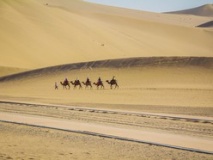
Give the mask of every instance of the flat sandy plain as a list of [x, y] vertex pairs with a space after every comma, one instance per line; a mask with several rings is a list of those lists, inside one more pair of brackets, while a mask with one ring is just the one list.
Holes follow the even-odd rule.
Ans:
[[[212, 141], [213, 135], [212, 119], [213, 115], [213, 51], [213, 35], [212, 28], [200, 28], [194, 27], [212, 20], [212, 17], [177, 14], [164, 14], [130, 10], [93, 4], [76, 0], [53, 0], [49, 1], [35, 0], [0, 1], [1, 14], [0, 19], [0, 46], [1, 50], [0, 69], [0, 113], [25, 115], [33, 117], [37, 116], [54, 118], [79, 123], [84, 123], [132, 130], [145, 131], [183, 136]], [[176, 160], [188, 159], [197, 160], [213, 159], [212, 154], [200, 153], [147, 144], [77, 133], [47, 128], [37, 127], [21, 124], [0, 121], [0, 159], [89, 159], [93, 160], [106, 159], [157, 160], [161, 159]], [[105, 89], [88, 88], [74, 89], [72, 85], [70, 89], [64, 89], [59, 83], [66, 77], [72, 82], [77, 78], [84, 82], [88, 76], [95, 83], [100, 76], [104, 82]], [[118, 81], [119, 89], [111, 89], [105, 81], [110, 79], [114, 76]], [[136, 116], [129, 114], [111, 114], [110, 110], [118, 110], [124, 112], [144, 113], [146, 116]], [[66, 105], [77, 109], [66, 109], [62, 107], [52, 107], [55, 105]], [[180, 118], [164, 118], [165, 114]], [[59, 86], [58, 90], [54, 89], [55, 81]], [[158, 116], [148, 116], [147, 114], [158, 114]], [[205, 120], [193, 120], [199, 117]], [[187, 120], [182, 117], [192, 117]], [[49, 105], [44, 107], [40, 103]], [[211, 145], [208, 150], [213, 151]], [[211, 9], [212, 5], [206, 6]]]

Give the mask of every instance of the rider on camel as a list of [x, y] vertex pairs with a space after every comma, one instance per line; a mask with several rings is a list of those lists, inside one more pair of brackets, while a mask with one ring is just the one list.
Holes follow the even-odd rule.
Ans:
[[112, 80], [115, 80], [115, 76], [113, 76]]
[[78, 80], [78, 76], [75, 81], [75, 83], [80, 83], [79, 78]]
[[68, 79], [66, 78], [65, 77], [64, 84], [68, 84]]
[[90, 80], [87, 76], [86, 83], [90, 83]]
[[102, 81], [100, 77], [98, 79], [98, 83], [102, 83]]

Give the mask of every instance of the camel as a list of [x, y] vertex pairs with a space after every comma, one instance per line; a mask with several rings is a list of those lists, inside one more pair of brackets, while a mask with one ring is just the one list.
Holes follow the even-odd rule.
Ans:
[[92, 89], [92, 86], [91, 81], [87, 81], [85, 82], [81, 82], [85, 85], [85, 89], [90, 86], [90, 89]]
[[98, 90], [100, 85], [102, 89], [104, 89], [104, 85], [103, 85], [102, 81], [98, 81], [97, 83], [94, 82], [93, 84], [97, 86], [97, 88]]
[[115, 89], [114, 87], [115, 90], [118, 86], [119, 89], [119, 85], [117, 84], [117, 80], [113, 79], [112, 80], [108, 81], [110, 80], [106, 80], [107, 83], [110, 84], [110, 88], [112, 89], [112, 86], [115, 85]]
[[74, 88], [75, 90], [76, 86], [79, 86], [79, 89], [83, 88], [82, 87], [81, 82], [78, 80], [73, 81], [75, 82], [71, 81], [70, 82], [73, 86], [74, 84]]
[[63, 90], [64, 88], [67, 89], [67, 85], [70, 90], [70, 85], [68, 81], [67, 82], [65, 81], [66, 82], [61, 82], [59, 83], [63, 86]]

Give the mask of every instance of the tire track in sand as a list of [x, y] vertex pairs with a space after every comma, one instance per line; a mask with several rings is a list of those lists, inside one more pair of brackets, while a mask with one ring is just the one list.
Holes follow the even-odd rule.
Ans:
[[0, 104], [7, 104], [18, 105], [22, 105], [30, 107], [38, 107], [38, 106], [42, 107], [61, 108], [65, 108], [69, 110], [72, 110], [82, 112], [88, 112], [97, 113], [110, 114], [125, 115], [139, 117], [144, 117], [158, 119], [165, 119], [177, 121], [182, 121], [200, 123], [206, 123], [213, 124], [213, 118], [211, 117], [192, 116], [181, 115], [163, 114], [153, 113], [137, 112], [127, 111], [103, 109], [88, 108], [72, 106], [62, 105], [51, 104], [35, 103], [18, 102], [12, 101], [0, 101]]
[[30, 126], [45, 128], [60, 130], [65, 131], [78, 133], [107, 138], [111, 138], [121, 140], [147, 144], [160, 146], [189, 151], [193, 152], [209, 154], [213, 155], [213, 141], [209, 139], [200, 138], [166, 133], [160, 132], [142, 131], [133, 129], [129, 129], [118, 127], [107, 126], [73, 121], [54, 118], [38, 116], [31, 115], [27, 115], [11, 113], [0, 112], [0, 121], [3, 122], [11, 123]]

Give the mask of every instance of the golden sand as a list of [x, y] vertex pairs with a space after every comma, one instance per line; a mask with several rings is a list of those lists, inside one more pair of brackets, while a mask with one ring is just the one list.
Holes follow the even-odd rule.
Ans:
[[[213, 43], [213, 35], [212, 28], [200, 28], [194, 27], [210, 21], [211, 17], [176, 14], [163, 14], [132, 10], [106, 6], [89, 3], [78, 0], [53, 0], [49, 1], [37, 0], [5, 0], [0, 2], [0, 47], [1, 51], [0, 62], [0, 100], [55, 104], [63, 104], [84, 107], [111, 109], [152, 113], [210, 117], [213, 117], [213, 76], [212, 71]], [[212, 155], [201, 154], [148, 145], [89, 136], [47, 129], [36, 128], [19, 125], [4, 123], [0, 122], [0, 142], [3, 146], [0, 152], [0, 159], [117, 159], [166, 159], [170, 160], [189, 159], [195, 160], [202, 159], [212, 159]], [[158, 120], [151, 118], [142, 121], [139, 128], [152, 129], [176, 134], [212, 138], [212, 125], [201, 122], [184, 122], [172, 120]], [[70, 117], [73, 121], [73, 115], [65, 112], [56, 113], [44, 108], [21, 108], [24, 106], [0, 106], [0, 111], [33, 115], [52, 116], [59, 118]], [[98, 89], [93, 85], [93, 89], [77, 88], [64, 89], [60, 84], [66, 77], [70, 81], [77, 79], [84, 82], [88, 76], [92, 82], [97, 82], [98, 77], [102, 77], [105, 89]], [[138, 62], [141, 57], [157, 57], [160, 61], [152, 60], [152, 63], [132, 66], [131, 57], [135, 58], [134, 63]], [[111, 89], [105, 80], [110, 80], [114, 75], [119, 85], [119, 89]], [[119, 125], [124, 122], [134, 122], [126, 116], [111, 125]], [[87, 67], [88, 63], [79, 65], [79, 63], [90, 61], [99, 67]], [[85, 117], [84, 122], [91, 123], [100, 123], [89, 117]], [[118, 59], [115, 64], [105, 65], [111, 60]], [[81, 113], [78, 112], [75, 120], [81, 121]], [[73, 64], [72, 68], [67, 68], [62, 64]], [[55, 82], [59, 87], [58, 91], [54, 88]], [[110, 124], [105, 118], [102, 123]], [[175, 57], [170, 61], [167, 57]], [[192, 57], [198, 57], [195, 62]], [[117, 117], [111, 117], [115, 122]], [[180, 61], [185, 57], [187, 61]], [[133, 126], [125, 124], [127, 128]], [[41, 67], [41, 70], [33, 70]], [[15, 75], [3, 77], [11, 74]], [[97, 60], [106, 60], [101, 62]], [[27, 70], [31, 72], [22, 72]], [[21, 74], [13, 74], [21, 72]]]

